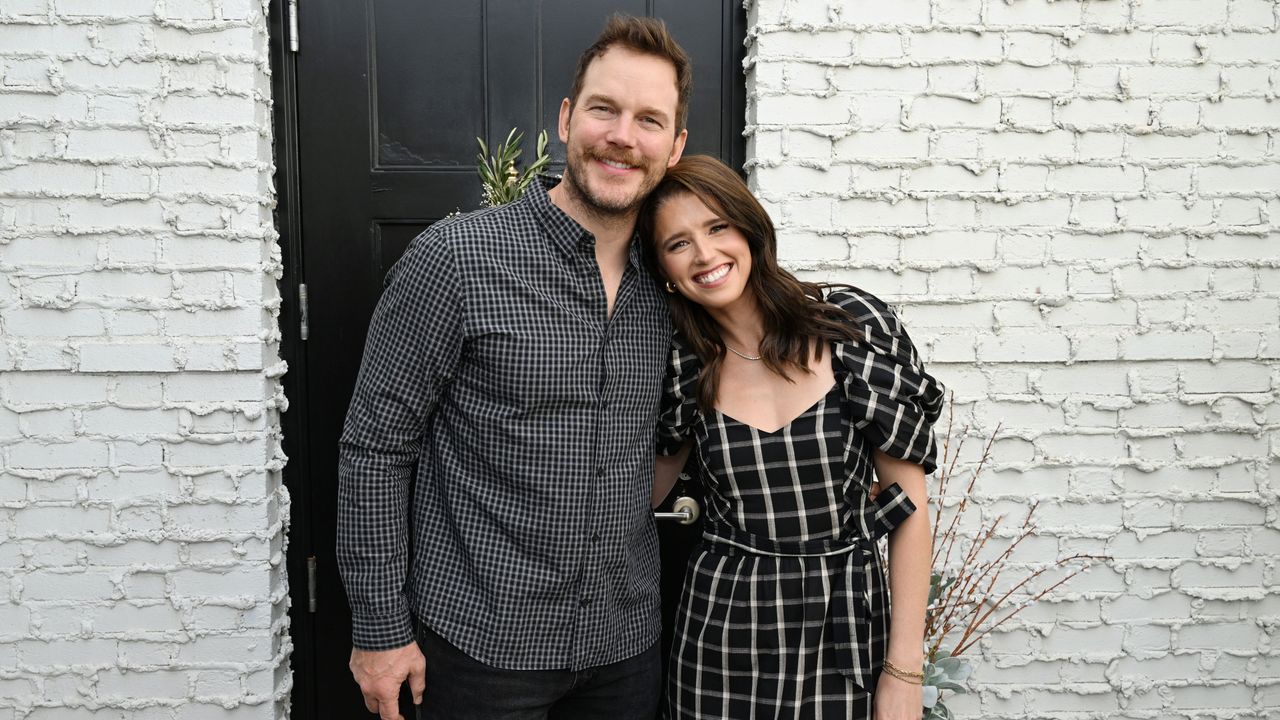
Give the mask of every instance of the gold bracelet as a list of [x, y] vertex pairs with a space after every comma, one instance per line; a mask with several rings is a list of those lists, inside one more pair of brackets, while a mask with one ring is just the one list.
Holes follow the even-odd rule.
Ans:
[[923, 685], [923, 672], [913, 672], [901, 669], [886, 659], [883, 663], [882, 668], [889, 675], [910, 684], [919, 685]]

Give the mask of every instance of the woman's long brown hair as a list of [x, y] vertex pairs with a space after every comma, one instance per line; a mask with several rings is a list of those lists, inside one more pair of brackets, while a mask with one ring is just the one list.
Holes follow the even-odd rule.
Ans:
[[[655, 232], [655, 214], [667, 199], [686, 192], [698, 198], [713, 212], [738, 229], [747, 239], [752, 261], [748, 282], [762, 317], [764, 333], [758, 351], [765, 366], [790, 381], [789, 369], [809, 373], [809, 360], [822, 357], [825, 340], [854, 341], [861, 338], [847, 312], [824, 301], [824, 291], [834, 286], [800, 281], [778, 265], [776, 254], [776, 233], [772, 221], [740, 176], [720, 161], [707, 155], [685, 156], [673, 166], [643, 204], [636, 222], [646, 269], [661, 283], [665, 283], [658, 261], [659, 247]], [[690, 345], [702, 364], [696, 400], [704, 413], [713, 409], [726, 350], [718, 325], [701, 305], [690, 301], [677, 292], [666, 294], [675, 326]]]

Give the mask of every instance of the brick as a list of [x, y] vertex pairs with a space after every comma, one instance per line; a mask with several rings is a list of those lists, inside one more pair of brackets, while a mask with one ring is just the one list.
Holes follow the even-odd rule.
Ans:
[[1206, 37], [1204, 41], [1207, 47], [1205, 54], [1215, 62], [1226, 64], [1244, 63], [1249, 64], [1274, 62], [1280, 59], [1280, 48], [1276, 45], [1274, 33], [1260, 32], [1245, 32]]
[[1060, 192], [1104, 193], [1111, 192], [1139, 192], [1143, 186], [1143, 176], [1140, 169], [1130, 166], [1106, 167], [1083, 165], [1056, 168], [1051, 174], [1048, 183], [1050, 189]]
[[1241, 198], [1224, 198], [1219, 204], [1216, 221], [1221, 225], [1258, 226], [1266, 223], [1266, 214], [1264, 201]]
[[173, 95], [165, 98], [151, 101], [151, 109], [157, 119], [163, 122], [188, 125], [248, 127], [253, 125], [257, 118], [258, 109], [252, 101], [247, 99], [232, 102], [224, 99], [231, 96], [210, 95], [200, 96]]
[[976, 102], [944, 97], [926, 97], [913, 99], [908, 106], [905, 123], [907, 127], [922, 127], [955, 128], [959, 127], [992, 128], [1000, 121], [1001, 106], [998, 100], [987, 99]]
[[1227, 0], [1162, 0], [1158, 2], [1147, 2], [1134, 4], [1133, 20], [1140, 25], [1198, 27], [1224, 24], [1227, 17]]
[[68, 132], [66, 158], [71, 159], [100, 160], [118, 160], [129, 159], [160, 160], [164, 158], [163, 148], [145, 130], [84, 129]]
[[1202, 331], [1174, 332], [1160, 331], [1152, 331], [1146, 333], [1122, 338], [1121, 345], [1123, 357], [1130, 360], [1173, 359], [1199, 359], [1209, 355], [1212, 347], [1212, 336]]
[[910, 35], [910, 55], [913, 61], [925, 64], [946, 64], [958, 62], [995, 62], [1000, 59], [1003, 51], [1003, 43], [998, 33], [952, 32], [927, 32]]
[[1199, 173], [1201, 186], [1207, 190], [1218, 193], [1225, 192], [1260, 193], [1280, 185], [1280, 163], [1269, 165], [1237, 167], [1214, 166], [1202, 168]]
[[911, 170], [908, 174], [904, 187], [909, 190], [938, 192], [991, 191], [996, 190], [999, 179], [998, 172], [994, 169], [989, 169], [976, 173], [964, 167], [952, 165], [939, 165], [935, 164]]
[[1129, 138], [1127, 142], [1127, 156], [1134, 160], [1143, 161], [1177, 159], [1196, 159], [1200, 160], [1211, 159], [1219, 154], [1219, 144], [1217, 134], [1205, 133], [1199, 135], [1185, 136], [1170, 136], [1155, 134], [1142, 135]]
[[902, 113], [902, 99], [896, 96], [874, 95], [853, 95], [849, 100], [854, 120], [853, 127], [860, 130], [873, 130], [889, 127], [895, 127], [900, 124]]
[[210, 0], [166, 0], [165, 11], [165, 17], [173, 19], [188, 21], [197, 20], [209, 20], [214, 18], [214, 10]]
[[1209, 226], [1213, 221], [1213, 204], [1209, 201], [1190, 201], [1182, 198], [1165, 197], [1155, 198], [1128, 199], [1118, 205], [1118, 210], [1122, 215], [1126, 225], [1133, 228], [1149, 227], [1160, 228], [1188, 228]]
[[172, 579], [175, 594], [184, 597], [206, 598], [227, 597], [265, 596], [269, 590], [265, 582], [266, 574], [257, 568], [244, 567], [233, 570], [217, 571], [182, 570], [172, 573]]
[[40, 571], [27, 574], [22, 577], [23, 591], [22, 595], [25, 601], [53, 600], [109, 600], [115, 595], [115, 587], [108, 574], [100, 572], [61, 572]]
[[1068, 92], [1075, 86], [1075, 74], [1069, 66], [1055, 65], [1037, 68], [1030, 68], [1006, 63], [985, 68], [981, 71], [983, 86], [986, 91], [1004, 95], [1027, 95], [1039, 97], [1046, 97]]
[[1057, 110], [1056, 115], [1062, 126], [1070, 129], [1111, 131], [1114, 129], [1147, 127], [1149, 118], [1148, 108], [1142, 102], [1093, 99], [1072, 99], [1061, 105]]
[[1051, 362], [1067, 356], [1069, 349], [1069, 341], [1065, 336], [1048, 333], [1028, 333], [1015, 330], [1009, 330], [994, 336], [978, 338], [978, 358], [985, 362]]
[[1013, 296], [1033, 298], [1044, 295], [1057, 295], [1065, 292], [1067, 288], [1067, 272], [1062, 268], [1051, 267], [1037, 268], [1023, 268], [1006, 267], [990, 272], [983, 272], [976, 274], [975, 289], [984, 295], [1006, 299]]
[[167, 227], [162, 206], [158, 202], [144, 201], [140, 202], [128, 201], [106, 204], [92, 200], [70, 200], [65, 203], [69, 222], [74, 225], [84, 229], [107, 230], [128, 230], [143, 229], [162, 230]]
[[927, 222], [927, 204], [922, 200], [901, 200], [895, 203], [859, 198], [841, 201], [835, 209], [835, 221], [837, 226], [846, 228], [857, 227], [892, 226], [896, 227], [911, 226], [924, 226]]
[[9, 447], [9, 462], [13, 467], [34, 469], [41, 468], [70, 468], [103, 466], [107, 464], [108, 456], [108, 447], [100, 442], [87, 439], [68, 442], [24, 442]]
[[920, 157], [927, 153], [929, 138], [926, 132], [905, 132], [891, 127], [873, 131], [853, 133], [835, 142], [833, 146], [833, 157], [844, 160], [860, 161], [870, 159], [891, 159]]
[[1128, 79], [1127, 88], [1132, 97], [1142, 97], [1167, 95], [1180, 96], [1197, 95], [1204, 96], [1219, 92], [1221, 69], [1215, 65], [1202, 65], [1186, 67], [1172, 67], [1155, 65], [1146, 67], [1139, 66], [1128, 69]]
[[1115, 274], [1116, 283], [1126, 295], [1135, 297], [1154, 296], [1162, 296], [1168, 293], [1208, 292], [1211, 274], [1207, 268], [1200, 267], [1170, 268], [1129, 266], [1117, 270]]
[[227, 438], [216, 443], [210, 442], [198, 442], [194, 440], [168, 445], [166, 452], [167, 463], [179, 466], [207, 466], [260, 465], [266, 462], [270, 457], [267, 444], [262, 439], [242, 440]]
[[930, 3], [926, 0], [906, 0], [894, 3], [882, 3], [875, 0], [846, 0], [840, 3], [832, 3], [838, 7], [845, 18], [860, 25], [926, 26], [930, 24]]
[[859, 93], [870, 92], [915, 93], [924, 92], [928, 83], [928, 72], [921, 68], [881, 67], [875, 66], [856, 65], [851, 67], [837, 67], [830, 71], [831, 84], [837, 91]]
[[809, 59], [845, 59], [851, 56], [855, 36], [853, 32], [845, 31], [810, 33], [786, 31], [761, 33], [756, 40], [758, 51], [762, 58], [789, 57], [799, 57]]
[[128, 603], [121, 603], [104, 608], [100, 608], [88, 616], [87, 621], [96, 633], [126, 633], [132, 636], [163, 633], [183, 629], [183, 623], [179, 612], [168, 604], [135, 605]]
[[986, 20], [988, 24], [998, 26], [1076, 26], [1082, 22], [1082, 7], [1085, 3], [1073, 2], [1052, 2], [1045, 0], [1027, 0], [1022, 2], [1012, 3], [996, 3], [988, 5]]
[[81, 372], [175, 372], [178, 368], [175, 358], [175, 351], [172, 346], [164, 344], [138, 343], [84, 343], [79, 348], [80, 361], [78, 367]]
[[1202, 261], [1232, 261], [1237, 260], [1254, 261], [1258, 258], [1267, 257], [1274, 247], [1275, 237], [1224, 235], [1216, 235], [1208, 238], [1193, 238], [1192, 243], [1195, 257]]

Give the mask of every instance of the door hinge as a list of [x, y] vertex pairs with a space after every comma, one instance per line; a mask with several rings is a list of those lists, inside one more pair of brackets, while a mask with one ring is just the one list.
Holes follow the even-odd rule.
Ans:
[[315, 555], [307, 558], [307, 570], [308, 576], [307, 580], [308, 596], [308, 612], [315, 613], [317, 609], [317, 563]]
[[289, 45], [292, 52], [298, 53], [300, 43], [298, 25], [298, 0], [288, 0]]
[[304, 341], [308, 340], [309, 334], [309, 317], [308, 292], [306, 284], [303, 283], [298, 286], [299, 310], [299, 316], [300, 320], [299, 333], [300, 340]]

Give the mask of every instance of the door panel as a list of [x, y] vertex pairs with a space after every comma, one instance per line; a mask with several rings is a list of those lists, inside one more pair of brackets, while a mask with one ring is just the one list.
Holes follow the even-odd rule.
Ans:
[[[494, 145], [514, 126], [524, 131], [530, 155], [539, 129], [548, 129], [554, 173], [563, 167], [564, 150], [554, 135], [560, 102], [568, 92], [578, 54], [595, 38], [609, 13], [616, 11], [662, 16], [693, 60], [695, 80], [686, 153], [711, 153], [740, 168], [743, 158], [743, 93], [741, 69], [745, 20], [740, 0], [609, 0], [468, 0], [448, 3], [410, 0], [308, 0], [300, 5], [300, 51], [296, 56], [296, 125], [278, 131], [297, 138], [297, 168], [286, 181], [295, 191], [302, 240], [289, 242], [286, 276], [308, 286], [309, 336], [300, 340], [296, 312], [283, 312], [285, 341], [296, 361], [290, 361], [290, 462], [284, 473], [296, 514], [289, 549], [295, 658], [294, 712], [297, 717], [366, 717], [363, 704], [347, 670], [351, 619], [334, 561], [337, 442], [360, 360], [366, 329], [385, 274], [415, 235], [441, 217], [478, 207], [481, 190], [474, 168], [477, 136]], [[662, 529], [667, 593], [673, 602], [690, 541], [690, 532]], [[305, 561], [313, 556], [317, 571], [315, 612], [309, 612]]]

